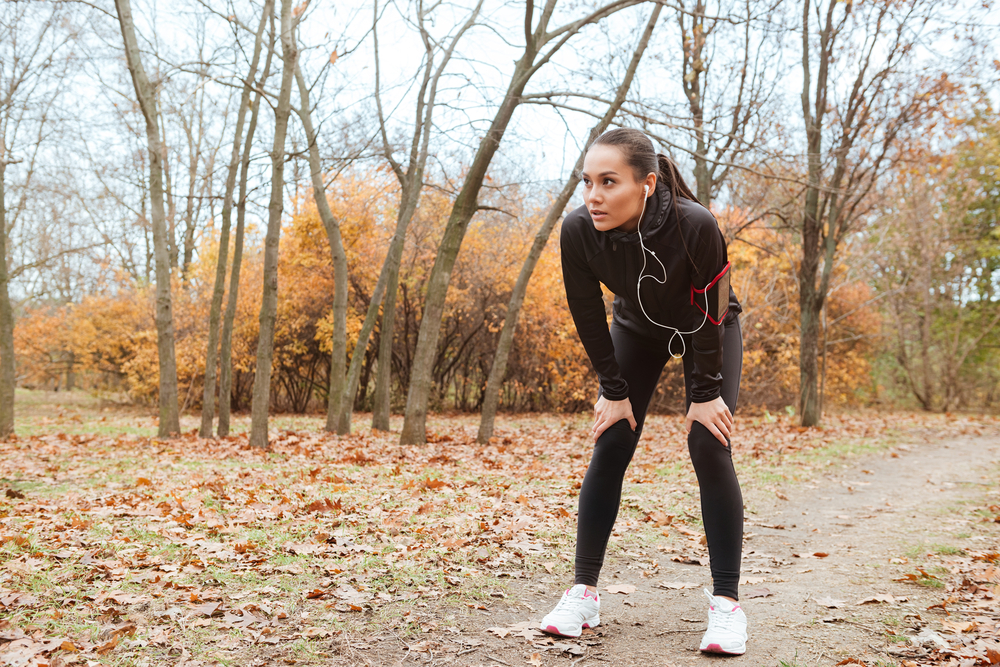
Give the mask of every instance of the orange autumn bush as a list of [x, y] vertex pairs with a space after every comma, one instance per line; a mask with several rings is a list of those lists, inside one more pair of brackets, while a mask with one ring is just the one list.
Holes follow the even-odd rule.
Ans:
[[[29, 309], [17, 322], [18, 374], [24, 386], [66, 386], [66, 377], [89, 389], [122, 392], [136, 402], [154, 403], [158, 385], [152, 288], [123, 281], [77, 304]], [[516, 191], [505, 200], [504, 213], [486, 210], [472, 220], [453, 272], [434, 370], [433, 408], [475, 411], [481, 404], [510, 294], [545, 209], [527, 204]], [[328, 241], [309, 190], [295, 196], [281, 239], [271, 409], [300, 412], [324, 409], [329, 381], [334, 281]], [[730, 244], [734, 286], [743, 304], [744, 364], [741, 403], [744, 407], [778, 408], [798, 402], [798, 299], [795, 278], [795, 249], [776, 231], [748, 229]], [[543, 253], [527, 290], [501, 396], [501, 409], [519, 411], [576, 411], [589, 409], [596, 397], [597, 379], [579, 341], [564, 296], [556, 228]], [[341, 175], [329, 188], [329, 202], [340, 224], [349, 266], [348, 353], [353, 350], [396, 224], [397, 185], [390, 172], [378, 171]], [[398, 410], [404, 405], [428, 276], [452, 201], [441, 189], [427, 189], [408, 231], [400, 272], [392, 364], [392, 401]], [[827, 311], [826, 404], [854, 403], [866, 388], [871, 341], [881, 325], [877, 312], [864, 306], [871, 293], [865, 284], [848, 280], [846, 268], [839, 267]], [[200, 407], [209, 311], [218, 248], [209, 233], [189, 271], [187, 283], [174, 285], [174, 324], [180, 400], [184, 409]], [[255, 365], [263, 263], [258, 231], [250, 227], [247, 235], [233, 338], [233, 388], [230, 400], [235, 411], [249, 408]], [[668, 364], [651, 407], [654, 412], [679, 411], [683, 405], [683, 379], [680, 363]], [[381, 330], [376, 327], [365, 356], [356, 407], [370, 408]], [[724, 231], [740, 225], [739, 211], [718, 212]]]

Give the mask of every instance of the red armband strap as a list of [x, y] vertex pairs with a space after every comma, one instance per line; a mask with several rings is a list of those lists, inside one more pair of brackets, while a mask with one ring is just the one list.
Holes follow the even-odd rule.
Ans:
[[[698, 289], [691, 285], [691, 304], [696, 306], [702, 313], [706, 314], [709, 321], [716, 325], [722, 324], [728, 311], [729, 303], [730, 272], [732, 263], [728, 261], [720, 273], [704, 289]], [[695, 294], [706, 294], [704, 298], [696, 299]]]

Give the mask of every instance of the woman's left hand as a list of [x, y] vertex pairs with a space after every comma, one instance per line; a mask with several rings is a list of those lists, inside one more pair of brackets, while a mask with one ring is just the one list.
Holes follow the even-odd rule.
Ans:
[[721, 396], [711, 401], [703, 403], [692, 403], [687, 414], [685, 425], [686, 432], [690, 432], [694, 422], [697, 421], [707, 428], [723, 445], [728, 445], [727, 439], [731, 437], [734, 425], [733, 416]]

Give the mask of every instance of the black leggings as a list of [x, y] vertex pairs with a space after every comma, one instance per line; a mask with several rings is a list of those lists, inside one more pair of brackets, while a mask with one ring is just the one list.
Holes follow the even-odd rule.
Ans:
[[[638, 429], [634, 433], [626, 419], [608, 428], [598, 439], [580, 491], [575, 569], [575, 583], [596, 586], [607, 546], [618, 513], [624, 475], [635, 451], [649, 403], [664, 365], [670, 358], [666, 342], [636, 335], [613, 323], [611, 329], [617, 363], [629, 389], [629, 397]], [[702, 514], [708, 545], [715, 594], [737, 599], [742, 547], [743, 515], [742, 495], [732, 462], [731, 445], [723, 446], [701, 423], [695, 422], [688, 438], [688, 447], [700, 486]], [[742, 336], [738, 318], [732, 317], [725, 324], [722, 375], [722, 399], [735, 415], [742, 365]], [[692, 344], [690, 336], [685, 336], [686, 352], [683, 359], [687, 396], [686, 405], [690, 405], [691, 376], [693, 368]]]

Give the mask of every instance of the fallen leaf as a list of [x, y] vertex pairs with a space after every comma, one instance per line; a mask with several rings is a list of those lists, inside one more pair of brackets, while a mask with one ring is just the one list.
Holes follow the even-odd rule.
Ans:
[[660, 582], [656, 585], [661, 588], [668, 589], [698, 588], [700, 584], [691, 582], [673, 581], [667, 582]]
[[964, 622], [945, 619], [941, 621], [942, 628], [959, 634], [971, 632], [978, 626], [975, 622], [969, 621]]
[[611, 585], [604, 588], [607, 592], [614, 594], [619, 593], [627, 595], [635, 592], [637, 589], [634, 585], [626, 584], [620, 584], [618, 585]]
[[909, 599], [906, 597], [895, 597], [890, 594], [878, 594], [860, 600], [855, 604], [859, 605], [877, 603], [884, 603], [893, 604], [899, 602], [904, 602]]
[[536, 652], [531, 655], [528, 662], [532, 665], [538, 667], [542, 665], [540, 654]]
[[919, 647], [928, 644], [932, 644], [940, 648], [945, 649], [948, 647], [948, 642], [939, 634], [929, 628], [924, 628], [919, 634], [910, 638], [911, 643]]
[[190, 616], [200, 615], [209, 617], [217, 613], [222, 613], [218, 610], [221, 606], [221, 602], [207, 602], [207, 603], [193, 607], [189, 615]]
[[818, 598], [815, 600], [818, 605], [823, 606], [829, 608], [838, 608], [846, 606], [847, 602], [845, 601], [834, 599], [830, 597], [826, 597], [822, 598]]
[[773, 595], [770, 590], [766, 588], [761, 588], [759, 589], [752, 589], [741, 592], [741, 598], [750, 599], [766, 597]]
[[652, 522], [658, 527], [669, 525], [673, 522], [675, 515], [669, 515], [659, 511], [653, 511], [648, 514], [643, 521]]

